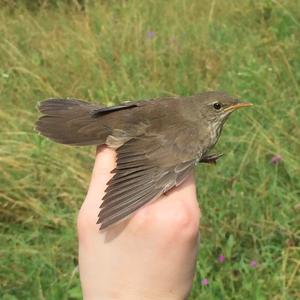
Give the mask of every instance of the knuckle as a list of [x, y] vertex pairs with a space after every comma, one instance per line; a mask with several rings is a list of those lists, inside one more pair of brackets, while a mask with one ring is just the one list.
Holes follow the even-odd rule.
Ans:
[[182, 202], [179, 207], [175, 207], [173, 211], [172, 210], [166, 220], [173, 229], [173, 233], [177, 239], [183, 238], [181, 239], [194, 239], [198, 235], [199, 229], [200, 215], [200, 211], [198, 207], [191, 207]]
[[193, 240], [198, 237], [199, 232], [200, 214], [200, 210], [198, 205], [190, 205], [190, 203], [181, 202], [169, 207], [168, 211], [162, 212], [156, 215], [157, 220], [156, 221], [164, 231], [166, 238], [170, 240], [176, 241], [180, 240], [185, 241]]
[[131, 232], [145, 231], [148, 227], [149, 229], [153, 224], [153, 217], [151, 213], [148, 209], [147, 207], [144, 207], [139, 210], [131, 217], [129, 223]]

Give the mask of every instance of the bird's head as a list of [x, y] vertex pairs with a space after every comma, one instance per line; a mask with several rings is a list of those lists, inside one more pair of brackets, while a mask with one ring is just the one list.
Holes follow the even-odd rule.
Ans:
[[222, 126], [225, 121], [230, 114], [234, 111], [240, 108], [245, 107], [252, 106], [253, 104], [249, 102], [242, 102], [235, 98], [230, 96], [224, 92], [206, 92], [199, 95], [198, 96], [201, 102], [203, 111], [208, 121], [213, 123], [218, 126]]

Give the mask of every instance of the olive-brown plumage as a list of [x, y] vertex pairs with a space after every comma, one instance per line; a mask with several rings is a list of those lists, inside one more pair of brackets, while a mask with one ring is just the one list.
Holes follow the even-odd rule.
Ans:
[[117, 166], [113, 171], [114, 175], [108, 184], [99, 215], [98, 222], [103, 229], [125, 218], [150, 201], [158, 197], [172, 188], [181, 184], [198, 162], [215, 162], [219, 156], [207, 154], [219, 138], [223, 125], [229, 114], [237, 108], [252, 105], [248, 103], [242, 103], [224, 93], [218, 92], [208, 92], [188, 97], [167, 97], [142, 101], [130, 102], [111, 107], [104, 107], [79, 100], [71, 99], [50, 99], [40, 103], [39, 109], [44, 115], [40, 117], [36, 124], [36, 129], [43, 135], [59, 143], [73, 145], [98, 145], [105, 144], [109, 147], [115, 149], [117, 154]]

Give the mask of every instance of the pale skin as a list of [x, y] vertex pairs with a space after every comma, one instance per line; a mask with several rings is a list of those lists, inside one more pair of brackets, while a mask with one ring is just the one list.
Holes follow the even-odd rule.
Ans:
[[128, 219], [117, 224], [104, 231], [99, 231], [99, 227], [96, 223], [100, 205], [107, 182], [113, 175], [109, 172], [115, 167], [115, 151], [102, 146], [98, 148], [90, 185], [86, 197], [78, 214], [79, 262], [79, 269], [84, 300], [159, 300], [181, 300], [187, 298], [192, 285], [195, 269], [198, 249], [200, 210], [197, 201], [194, 176], [192, 174], [178, 187], [142, 208]]

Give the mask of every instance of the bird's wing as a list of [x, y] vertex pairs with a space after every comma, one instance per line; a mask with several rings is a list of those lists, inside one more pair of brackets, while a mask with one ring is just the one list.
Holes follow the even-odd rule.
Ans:
[[170, 130], [163, 135], [158, 135], [148, 136], [142, 135], [131, 139], [117, 149], [117, 166], [113, 171], [114, 175], [108, 184], [99, 215], [98, 224], [101, 224], [100, 230], [125, 218], [150, 201], [183, 182], [193, 168], [197, 160], [196, 156], [199, 151], [196, 147], [196, 143], [190, 143], [198, 135], [193, 124], [189, 124], [178, 131]]

